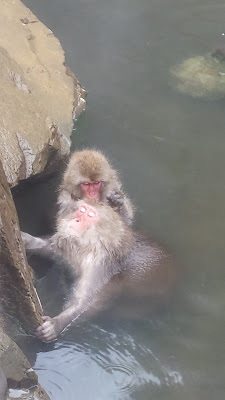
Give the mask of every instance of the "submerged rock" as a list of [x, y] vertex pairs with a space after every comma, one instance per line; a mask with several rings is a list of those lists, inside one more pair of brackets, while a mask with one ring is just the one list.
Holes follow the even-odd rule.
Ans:
[[15, 186], [19, 181], [40, 174], [48, 174], [57, 169], [60, 161], [66, 157], [70, 150], [70, 136], [72, 131], [73, 121], [85, 107], [84, 92], [74, 74], [65, 64], [65, 55], [58, 39], [54, 36], [53, 32], [40, 22], [36, 16], [19, 0], [0, 0], [0, 84], [1, 88], [0, 95], [0, 155], [7, 178], [11, 186]]
[[[0, 400], [9, 400], [13, 399], [24, 400], [49, 400], [49, 397], [42, 387], [38, 384], [38, 377], [34, 370], [32, 369], [30, 364], [24, 354], [15, 342], [4, 332], [0, 328]], [[7, 388], [8, 387], [7, 395], [5, 396]]]
[[217, 99], [225, 97], [225, 61], [221, 51], [218, 51], [213, 54], [208, 54], [204, 56], [197, 56], [186, 60], [171, 69], [171, 73], [173, 78], [172, 84], [179, 91], [197, 98], [213, 99]]

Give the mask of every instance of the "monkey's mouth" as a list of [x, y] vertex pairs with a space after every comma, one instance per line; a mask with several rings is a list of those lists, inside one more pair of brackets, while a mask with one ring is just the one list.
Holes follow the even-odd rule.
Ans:
[[99, 199], [99, 193], [98, 192], [94, 192], [92, 193], [88, 193], [88, 196], [86, 196], [88, 200], [89, 199]]
[[69, 235], [76, 236], [80, 235], [79, 234], [80, 226], [80, 222], [81, 222], [79, 218], [75, 217], [77, 218], [74, 218], [69, 222], [68, 227], [68, 231]]

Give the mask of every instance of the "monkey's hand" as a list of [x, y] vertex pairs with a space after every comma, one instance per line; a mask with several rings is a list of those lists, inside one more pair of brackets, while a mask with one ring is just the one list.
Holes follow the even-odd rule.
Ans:
[[122, 193], [117, 191], [113, 191], [108, 194], [107, 199], [109, 202], [111, 207], [114, 208], [120, 209], [123, 206], [124, 202], [124, 197]]
[[61, 331], [62, 330], [60, 326], [60, 321], [57, 317], [51, 318], [48, 316], [43, 316], [42, 318], [44, 322], [43, 323], [43, 324], [36, 329], [35, 334], [38, 338], [45, 342], [51, 341], [57, 337]]

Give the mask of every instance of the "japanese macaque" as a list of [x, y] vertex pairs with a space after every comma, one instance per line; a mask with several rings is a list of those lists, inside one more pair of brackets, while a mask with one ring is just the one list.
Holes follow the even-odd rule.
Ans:
[[132, 223], [134, 211], [131, 202], [123, 192], [121, 183], [118, 178], [117, 173], [111, 166], [106, 158], [101, 152], [94, 150], [84, 150], [73, 153], [71, 157], [65, 172], [58, 199], [58, 217], [63, 216], [77, 209], [77, 203], [80, 199], [91, 198], [109, 205], [122, 216], [125, 222], [129, 225]]
[[45, 342], [54, 339], [74, 320], [98, 302], [105, 288], [108, 295], [115, 284], [117, 292], [132, 292], [137, 295], [139, 289], [141, 296], [152, 296], [157, 299], [165, 295], [173, 279], [171, 259], [159, 245], [142, 237], [131, 230], [120, 215], [111, 207], [94, 199], [85, 201], [81, 200], [76, 202], [77, 210], [58, 219], [56, 233], [49, 239], [36, 238], [26, 233], [22, 233], [23, 240], [26, 248], [33, 251], [36, 249], [53, 252], [62, 256], [75, 270], [79, 278], [76, 284], [72, 289], [69, 300], [63, 312], [53, 318], [47, 316], [43, 317], [44, 322], [36, 331], [35, 335]]

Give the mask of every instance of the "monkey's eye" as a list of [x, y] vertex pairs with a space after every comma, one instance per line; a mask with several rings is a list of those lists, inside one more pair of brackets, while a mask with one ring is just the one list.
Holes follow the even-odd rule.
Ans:
[[82, 185], [84, 185], [88, 186], [89, 184], [89, 182], [82, 182]]
[[93, 183], [94, 187], [98, 189], [100, 189], [102, 184], [102, 182], [97, 181]]

